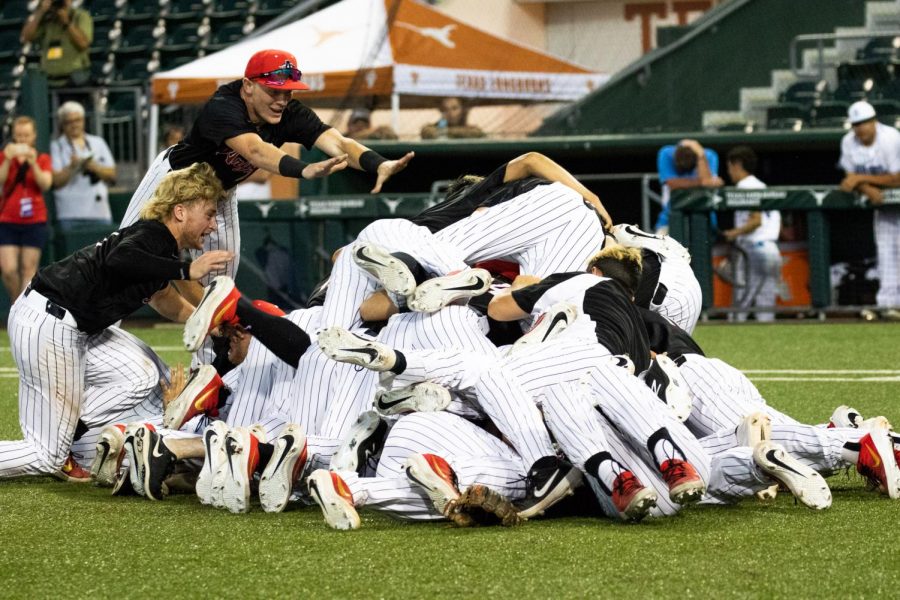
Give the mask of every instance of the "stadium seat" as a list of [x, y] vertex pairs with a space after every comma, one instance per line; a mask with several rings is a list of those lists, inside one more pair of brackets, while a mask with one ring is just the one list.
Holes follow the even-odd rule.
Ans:
[[871, 101], [880, 122], [896, 127], [898, 120], [900, 120], [900, 101], [892, 99], [876, 99]]
[[872, 80], [875, 85], [885, 83], [893, 78], [892, 67], [888, 63], [880, 62], [853, 62], [851, 63], [843, 63], [838, 66], [837, 72], [839, 84], [844, 82]]
[[194, 61], [198, 57], [195, 55], [169, 55], [163, 54], [160, 71], [166, 71], [174, 69]]
[[127, 3], [127, 7], [121, 17], [125, 21], [132, 25], [153, 23], [157, 18], [160, 10], [158, 0], [131, 0]]
[[192, 23], [183, 23], [167, 31], [164, 42], [161, 48], [167, 52], [176, 52], [190, 49], [194, 49], [198, 47], [199, 39], [197, 25]]
[[800, 104], [789, 103], [779, 104], [780, 105], [771, 106], [766, 109], [767, 119], [767, 128], [774, 130], [799, 130], [804, 126], [808, 113], [807, 108]]
[[201, 0], [171, 0], [163, 9], [162, 13], [167, 21], [186, 21], [191, 20], [196, 22], [200, 20], [206, 11], [206, 4]]
[[244, 23], [232, 21], [213, 31], [210, 42], [207, 46], [207, 50], [214, 51], [221, 50], [239, 40], [243, 39], [244, 35], [243, 31]]
[[810, 109], [807, 121], [811, 127], [820, 128], [844, 128], [847, 122], [847, 113], [849, 106], [846, 102], [834, 101], [825, 101], [814, 106]]
[[133, 55], [147, 53], [154, 43], [153, 32], [153, 26], [147, 24], [130, 27], [126, 29], [120, 46], [116, 51], [117, 54], [128, 55]]
[[294, 0], [259, 0], [253, 13], [254, 15], [268, 17], [274, 17], [280, 15], [297, 4]]
[[840, 82], [832, 95], [833, 100], [850, 103], [865, 99], [871, 94], [875, 95], [875, 86], [873, 80], [851, 80]]
[[10, 0], [2, 3], [0, 7], [0, 24], [17, 24], [21, 26], [30, 14], [29, 6], [29, 2]]
[[146, 57], [142, 58], [132, 58], [123, 63], [118, 63], [118, 56], [117, 63], [111, 77], [107, 83], [110, 87], [117, 86], [143, 86], [147, 81], [149, 77], [148, 66], [148, 60]]
[[881, 62], [888, 63], [900, 57], [900, 36], [896, 37], [885, 37], [875, 38], [871, 40], [861, 49], [857, 53], [858, 60], [862, 62]]
[[93, 37], [90, 49], [92, 60], [96, 60], [102, 55], [107, 53], [111, 45], [109, 35], [112, 28], [111, 24], [95, 24], [94, 28]]
[[798, 81], [790, 85], [781, 95], [779, 101], [783, 103], [795, 103], [809, 106], [814, 104], [827, 94], [828, 88], [827, 81], [823, 80], [820, 81], [811, 80], [807, 81]]
[[6, 30], [0, 31], [0, 60], [9, 58], [16, 57], [21, 53], [22, 47], [19, 38], [19, 30]]
[[250, 3], [246, 0], [214, 0], [212, 4], [211, 16], [217, 19], [231, 18], [240, 16], [249, 12]]
[[107, 0], [94, 0], [90, 6], [90, 12], [96, 29], [97, 25], [103, 23], [111, 23], [117, 18], [120, 11], [118, 3]]

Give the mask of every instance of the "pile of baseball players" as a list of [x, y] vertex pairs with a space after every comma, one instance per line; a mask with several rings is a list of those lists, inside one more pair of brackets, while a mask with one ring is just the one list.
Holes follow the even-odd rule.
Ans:
[[[258, 167], [296, 176], [322, 176], [348, 165], [377, 174], [376, 188], [407, 165], [412, 155], [392, 162], [326, 128], [285, 91], [302, 88], [295, 61], [278, 50], [252, 57], [243, 80], [221, 87], [184, 143], [161, 153], [132, 202], [129, 225], [99, 243], [41, 270], [12, 308], [9, 327], [13, 354], [20, 372], [20, 418], [25, 440], [0, 443], [0, 477], [43, 473], [112, 487], [114, 495], [137, 493], [155, 501], [179, 491], [197, 494], [200, 503], [242, 514], [256, 505], [269, 513], [316, 502], [331, 528], [355, 529], [365, 508], [409, 520], [449, 520], [461, 527], [486, 522], [512, 525], [540, 515], [583, 485], [594, 494], [598, 516], [629, 520], [675, 515], [684, 505], [733, 503], [749, 497], [771, 498], [784, 489], [809, 508], [824, 509], [833, 501], [824, 476], [852, 467], [892, 499], [900, 498], [900, 440], [883, 416], [865, 420], [849, 406], [838, 407], [827, 425], [805, 425], [769, 406], [746, 376], [721, 360], [707, 357], [690, 335], [698, 319], [702, 296], [686, 250], [672, 238], [650, 235], [630, 225], [614, 225], [598, 197], [552, 160], [535, 152], [520, 156], [483, 177], [463, 176], [449, 189], [445, 200], [410, 219], [376, 220], [335, 254], [331, 275], [306, 307], [284, 315], [276, 306], [243, 297], [234, 284], [239, 233], [232, 186]], [[184, 343], [198, 361], [186, 382], [115, 322], [148, 302], [168, 319], [184, 323]], [[310, 166], [274, 147], [287, 140], [319, 146], [336, 157]]]

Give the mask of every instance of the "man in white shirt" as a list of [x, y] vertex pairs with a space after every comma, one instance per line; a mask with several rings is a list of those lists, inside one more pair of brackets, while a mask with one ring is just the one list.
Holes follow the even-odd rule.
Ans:
[[58, 224], [64, 232], [80, 224], [112, 224], [112, 216], [108, 199], [107, 183], [114, 183], [116, 176], [115, 164], [111, 151], [103, 138], [85, 133], [85, 110], [79, 103], [70, 101], [63, 104], [57, 112], [63, 134], [51, 142], [50, 152], [52, 160], [54, 196]]
[[[841, 184], [841, 189], [848, 192], [856, 191], [866, 196], [873, 206], [881, 205], [883, 201], [882, 188], [900, 187], [900, 131], [877, 121], [875, 109], [868, 102], [860, 101], [850, 106], [848, 116], [853, 129], [842, 138], [841, 147], [840, 167], [847, 173]], [[900, 321], [900, 227], [900, 211], [874, 210], [874, 229], [877, 252], [877, 268], [880, 285], [875, 301], [883, 318]]]
[[[744, 280], [745, 284], [740, 294], [735, 299], [735, 305], [744, 308], [753, 306], [768, 307], [775, 306], [777, 289], [781, 279], [782, 258], [777, 245], [781, 223], [780, 211], [775, 210], [763, 211], [736, 211], [734, 215], [734, 228], [724, 231], [726, 240], [734, 242], [746, 255], [747, 263], [738, 262], [738, 281]], [[738, 189], [761, 189], [767, 186], [754, 175], [757, 159], [753, 150], [745, 145], [732, 148], [727, 157], [727, 167], [730, 178]], [[774, 312], [755, 312], [757, 321], [764, 322], [775, 321]], [[736, 321], [745, 321], [748, 313], [736, 313]]]

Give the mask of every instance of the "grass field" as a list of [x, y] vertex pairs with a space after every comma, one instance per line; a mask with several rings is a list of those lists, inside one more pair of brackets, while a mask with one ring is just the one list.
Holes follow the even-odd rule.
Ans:
[[[0, 597], [341, 597], [360, 598], [483, 597], [521, 598], [602, 597], [894, 597], [900, 589], [900, 504], [866, 490], [859, 476], [842, 474], [829, 479], [835, 502], [829, 510], [814, 514], [783, 494], [770, 506], [751, 501], [729, 508], [693, 507], [674, 518], [628, 526], [581, 515], [535, 520], [515, 529], [492, 528], [457, 530], [441, 524], [402, 524], [365, 511], [360, 531], [339, 533], [326, 528], [316, 507], [272, 515], [256, 511], [240, 517], [201, 506], [192, 496], [174, 496], [159, 504], [136, 498], [110, 498], [106, 490], [36, 478], [0, 482]], [[851, 404], [867, 416], [881, 414], [900, 422], [900, 366], [897, 352], [900, 324], [780, 324], [768, 326], [701, 326], [695, 336], [708, 353], [746, 370], [771, 404], [806, 422], [824, 422], [837, 404]], [[5, 334], [0, 339], [0, 439], [18, 439], [16, 380]], [[175, 330], [137, 330], [154, 347], [176, 347], [180, 334]], [[185, 358], [180, 352], [162, 351], [168, 361]]]

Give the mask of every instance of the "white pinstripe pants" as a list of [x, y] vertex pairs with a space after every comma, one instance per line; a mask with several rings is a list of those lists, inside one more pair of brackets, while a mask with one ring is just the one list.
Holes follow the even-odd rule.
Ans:
[[359, 478], [355, 472], [340, 472], [351, 491], [357, 507], [367, 507], [387, 513], [396, 518], [410, 520], [433, 520], [444, 518], [435, 511], [433, 505], [422, 489], [409, 481], [403, 469], [403, 464], [407, 457], [416, 453], [432, 453], [444, 458], [457, 474], [460, 492], [477, 483], [482, 484], [512, 500], [524, 497], [526, 467], [520, 457], [503, 442], [465, 419], [445, 412], [433, 413], [415, 413], [399, 418], [388, 437], [374, 478]]
[[900, 307], [900, 210], [875, 210], [874, 214], [873, 223], [877, 253], [877, 270], [880, 283], [876, 298], [876, 302], [879, 307]]
[[662, 257], [659, 281], [667, 287], [668, 291], [662, 303], [658, 305], [651, 302], [649, 309], [667, 318], [688, 333], [692, 333], [698, 321], [702, 305], [702, 291], [699, 283], [691, 268], [689, 263], [677, 257]]

